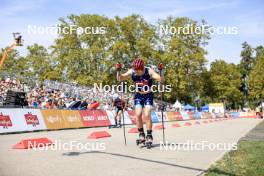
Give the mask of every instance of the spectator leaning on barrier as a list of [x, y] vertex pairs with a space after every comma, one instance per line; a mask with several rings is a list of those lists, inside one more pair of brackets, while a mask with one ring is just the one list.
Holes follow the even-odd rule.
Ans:
[[80, 105], [80, 109], [85, 110], [87, 109], [89, 98], [85, 98], [81, 103]]

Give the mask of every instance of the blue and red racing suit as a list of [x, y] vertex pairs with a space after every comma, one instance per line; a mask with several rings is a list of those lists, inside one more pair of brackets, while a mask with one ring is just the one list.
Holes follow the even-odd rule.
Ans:
[[132, 78], [132, 79], [136, 85], [137, 89], [134, 96], [134, 104], [135, 108], [138, 107], [143, 107], [150, 106], [151, 109], [153, 105], [153, 92], [150, 91], [150, 92], [144, 94], [140, 93], [145, 91], [150, 90], [151, 87], [153, 83], [153, 79], [151, 77], [149, 73], [149, 68], [145, 67], [144, 70], [144, 74], [141, 76], [136, 75], [134, 71], [133, 71], [131, 76]]

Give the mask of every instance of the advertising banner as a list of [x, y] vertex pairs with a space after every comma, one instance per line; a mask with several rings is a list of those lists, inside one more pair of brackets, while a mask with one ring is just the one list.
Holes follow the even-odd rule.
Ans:
[[42, 115], [46, 125], [47, 129], [60, 129], [67, 128], [67, 122], [62, 116], [61, 110], [41, 110]]
[[151, 112], [151, 116], [153, 124], [154, 123], [158, 123], [159, 122], [158, 117], [156, 113], [157, 112]]
[[88, 127], [94, 127], [96, 126], [96, 122], [95, 117], [93, 111], [87, 110], [80, 110], [79, 112], [81, 116], [81, 119], [83, 123], [83, 126]]
[[0, 133], [16, 132], [23, 131], [46, 130], [46, 126], [41, 113], [40, 110], [36, 109], [16, 109], [10, 108], [12, 109], [0, 109]]
[[[134, 111], [130, 110], [128, 110], [127, 113], [133, 124], [136, 124], [136, 118], [134, 114], [135, 114]], [[144, 123], [144, 118], [143, 121]]]
[[201, 112], [195, 112], [194, 114], [194, 118], [197, 119], [201, 119]]
[[[109, 120], [111, 124], [111, 125], [115, 125], [115, 118], [116, 112], [115, 110], [111, 111], [107, 110], [106, 112]], [[127, 112], [128, 111], [124, 111], [124, 118], [125, 124], [130, 125], [128, 124], [132, 124], [132, 122]], [[121, 124], [123, 124], [123, 120], [122, 113], [120, 115], [121, 120]]]
[[190, 120], [194, 120], [195, 119], [194, 114], [194, 112], [190, 111], [186, 112], [188, 113], [189, 117]]
[[115, 118], [114, 120], [115, 115], [115, 111], [113, 110], [114, 111], [106, 110], [107, 115], [111, 125], [115, 125]]
[[110, 126], [111, 124], [109, 119], [108, 118], [107, 114], [105, 110], [93, 110], [93, 111], [95, 118], [95, 122], [96, 126]]
[[[131, 122], [131, 124], [136, 124], [136, 118], [134, 114], [135, 114], [134, 111], [130, 110], [128, 110], [127, 112], [126, 110], [126, 115], [130, 118]], [[160, 122], [159, 115], [158, 116], [157, 112], [151, 112], [151, 113], [152, 122], [155, 123]], [[145, 118], [143, 115], [143, 123], [145, 123]], [[165, 118], [165, 115], [164, 116]]]
[[190, 118], [189, 119], [189, 114], [187, 112], [183, 111], [184, 112], [181, 112], [183, 119], [184, 120], [189, 120]]
[[83, 127], [83, 125], [79, 111], [75, 110], [61, 110], [61, 115], [66, 126], [64, 127], [67, 128], [76, 128]]
[[239, 113], [237, 112], [231, 112], [230, 114], [232, 118], [238, 118], [239, 117]]
[[171, 112], [166, 112], [167, 118], [168, 116], [169, 121], [178, 121], [183, 120], [182, 114], [180, 112], [176, 112], [175, 111]]
[[[159, 122], [162, 122], [162, 113], [160, 112], [156, 112]], [[163, 114], [163, 117], [164, 121], [168, 121], [168, 118], [165, 111]]]
[[224, 113], [214, 113], [217, 119], [218, 118], [224, 118]]
[[250, 118], [255, 118], [256, 116], [256, 112], [247, 112], [247, 117]]
[[212, 114], [208, 112], [202, 112], [203, 116], [201, 116], [205, 119], [211, 119], [212, 118]]

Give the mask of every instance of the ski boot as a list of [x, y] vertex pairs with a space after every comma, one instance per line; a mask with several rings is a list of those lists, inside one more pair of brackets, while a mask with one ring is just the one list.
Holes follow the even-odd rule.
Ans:
[[118, 128], [122, 128], [121, 120], [120, 122], [119, 120], [117, 127]]
[[139, 135], [139, 137], [136, 141], [137, 147], [140, 143], [141, 144], [145, 145], [145, 133], [144, 132], [140, 132]]
[[145, 144], [148, 150], [149, 149], [152, 147], [153, 140], [153, 136], [150, 134], [149, 133], [146, 137], [146, 141]]

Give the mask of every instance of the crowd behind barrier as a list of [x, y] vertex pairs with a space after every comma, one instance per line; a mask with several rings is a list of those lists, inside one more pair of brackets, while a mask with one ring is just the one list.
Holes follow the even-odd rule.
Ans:
[[[26, 132], [27, 131], [52, 130], [71, 128], [94, 127], [114, 125], [115, 123], [114, 119], [115, 111], [105, 110], [59, 110], [53, 109], [49, 110], [31, 109], [12, 109], [0, 109], [0, 133]], [[224, 114], [220, 113], [196, 112], [179, 112], [173, 111], [169, 112], [164, 112], [164, 121], [174, 121], [206, 119], [225, 118], [253, 118], [257, 117], [255, 112], [232, 112]], [[134, 115], [134, 111], [130, 110], [124, 112], [125, 125], [136, 124], [136, 120]], [[151, 116], [153, 123], [161, 122], [161, 112], [152, 112]], [[143, 119], [144, 122], [144, 116]]]
[[[70, 83], [68, 84], [55, 81], [46, 80], [43, 82], [33, 82], [27, 83], [19, 79], [12, 79], [8, 76], [6, 76], [1, 78], [0, 85], [0, 107], [3, 106], [6, 96], [7, 91], [10, 90], [18, 92], [26, 92], [26, 99], [24, 107], [30, 108], [43, 109], [89, 109], [89, 105], [99, 101], [99, 105], [98, 109], [108, 110], [112, 108], [112, 96], [117, 93], [115, 92], [95, 91], [94, 88], [88, 87], [80, 86], [74, 83]], [[133, 104], [132, 94], [126, 94], [122, 95], [123, 99], [127, 102], [127, 106], [130, 110]], [[154, 109], [158, 108], [157, 104], [154, 100]], [[78, 107], [71, 108], [73, 104], [78, 104]], [[170, 104], [166, 103], [167, 107], [171, 107]], [[121, 96], [120, 92], [118, 96]]]
[[[73, 103], [80, 102], [79, 106], [75, 109], [86, 109], [91, 104], [95, 102], [100, 102], [100, 109], [110, 109], [112, 102], [112, 97], [115, 92], [94, 91], [94, 89], [89, 87], [77, 86], [76, 84], [72, 84], [60, 83], [55, 81], [51, 81], [47, 80], [41, 83], [37, 82], [34, 84], [28, 84], [18, 79], [12, 79], [7, 76], [0, 79], [0, 106], [3, 106], [6, 96], [8, 90], [19, 92], [26, 92], [26, 103], [25, 107], [31, 108], [44, 109], [68, 109]], [[126, 95], [125, 98], [129, 98]], [[131, 104], [131, 100], [128, 102]]]

